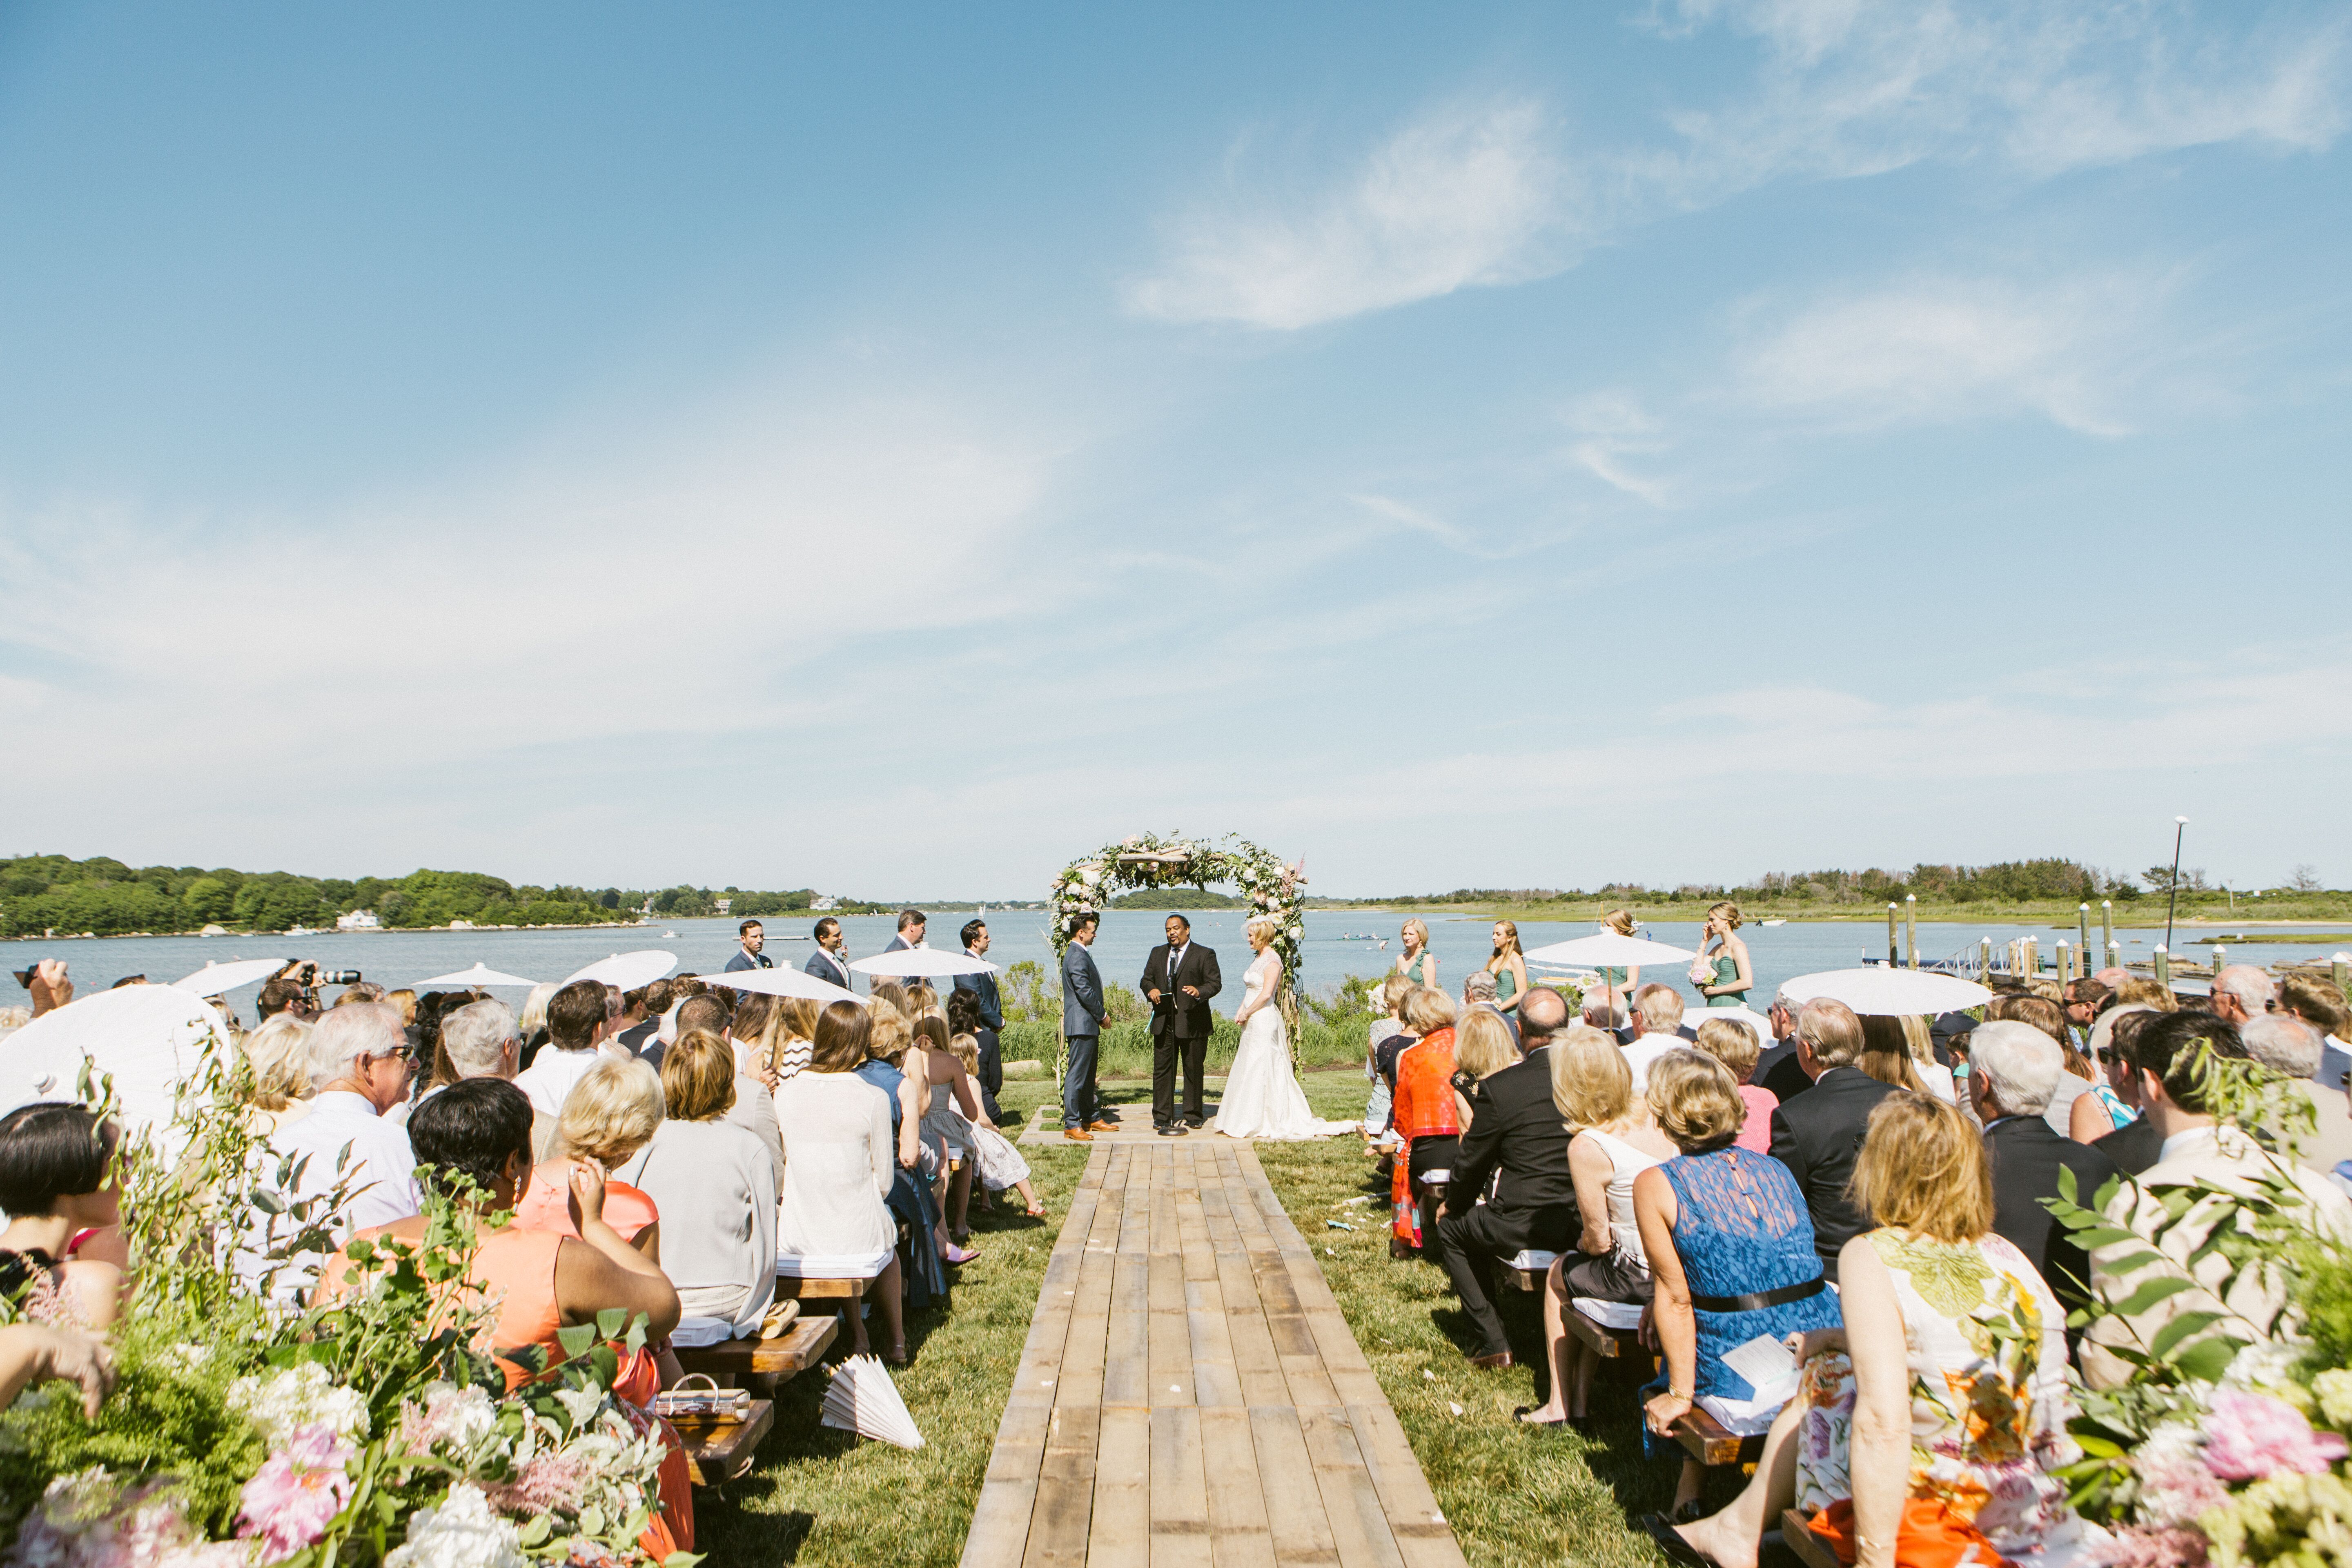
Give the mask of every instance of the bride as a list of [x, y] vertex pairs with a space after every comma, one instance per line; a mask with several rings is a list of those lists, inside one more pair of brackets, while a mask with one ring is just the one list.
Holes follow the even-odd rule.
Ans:
[[1260, 915], [1245, 923], [1246, 937], [1257, 955], [1246, 972], [1244, 1000], [1234, 1016], [1242, 1031], [1238, 1050], [1227, 1075], [1213, 1131], [1231, 1136], [1276, 1140], [1307, 1139], [1356, 1131], [1357, 1123], [1349, 1121], [1325, 1121], [1315, 1117], [1293, 1072], [1285, 1025], [1276, 1000], [1281, 989], [1283, 963], [1270, 947], [1277, 927], [1272, 919]]

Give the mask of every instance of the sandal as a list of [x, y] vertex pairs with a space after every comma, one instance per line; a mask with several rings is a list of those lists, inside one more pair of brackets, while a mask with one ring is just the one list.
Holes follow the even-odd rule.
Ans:
[[1026, 1217], [1042, 1218], [1045, 1216], [1045, 1211], [1042, 1205], [1034, 1205], [1028, 1208], [1024, 1211]]
[[1650, 1536], [1668, 1561], [1681, 1568], [1717, 1568], [1713, 1561], [1692, 1545], [1664, 1514], [1653, 1512], [1642, 1516], [1638, 1523]]
[[903, 1367], [908, 1363], [908, 1354], [906, 1342], [902, 1340], [883, 1354], [882, 1358], [887, 1364]]
[[1517, 1424], [1529, 1427], [1556, 1428], [1570, 1425], [1570, 1418], [1564, 1417], [1549, 1420], [1532, 1421], [1526, 1419], [1534, 1410], [1534, 1406], [1520, 1406], [1514, 1409], [1513, 1415]]

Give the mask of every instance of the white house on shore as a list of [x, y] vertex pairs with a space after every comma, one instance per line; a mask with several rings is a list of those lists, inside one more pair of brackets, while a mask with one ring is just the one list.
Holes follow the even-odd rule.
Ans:
[[371, 910], [356, 910], [338, 916], [335, 928], [340, 931], [380, 930], [380, 918]]
[[820, 896], [813, 899], [810, 909], [814, 911], [824, 911], [835, 909], [838, 905], [838, 900], [831, 896]]

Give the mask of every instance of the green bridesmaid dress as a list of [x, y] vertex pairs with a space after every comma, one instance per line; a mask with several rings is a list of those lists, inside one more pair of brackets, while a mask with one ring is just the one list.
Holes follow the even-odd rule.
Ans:
[[[1719, 986], [1729, 984], [1737, 979], [1738, 968], [1737, 958], [1726, 955], [1715, 958], [1713, 985]], [[1708, 995], [1706, 999], [1709, 1007], [1744, 1007], [1748, 993], [1743, 990], [1736, 992], [1724, 992]]]
[[1417, 984], [1429, 985], [1433, 984], [1429, 977], [1427, 968], [1433, 961], [1433, 953], [1425, 947], [1421, 953], [1402, 968], [1402, 973]]

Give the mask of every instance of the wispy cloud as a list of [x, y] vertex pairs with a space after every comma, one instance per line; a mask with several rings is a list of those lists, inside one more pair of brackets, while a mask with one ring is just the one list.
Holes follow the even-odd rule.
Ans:
[[1298, 199], [1284, 195], [1235, 166], [1223, 191], [1166, 223], [1169, 255], [1150, 272], [1126, 286], [1126, 303], [1138, 314], [1171, 321], [1234, 323], [1268, 329], [1296, 329], [1476, 287], [1538, 277], [1560, 265], [1567, 176], [1551, 150], [1545, 113], [1529, 101], [1433, 113], [1394, 134], [1332, 187]]
[[1746, 81], [1720, 100], [1669, 110], [1656, 135], [1610, 145], [1590, 136], [1572, 141], [1543, 103], [1525, 97], [1424, 114], [1335, 175], [1289, 180], [1257, 166], [1247, 138], [1229, 156], [1222, 188], [1165, 221], [1165, 255], [1122, 290], [1131, 312], [1160, 321], [1292, 331], [1456, 292], [1549, 277], [1629, 228], [1720, 203], [1776, 180], [1864, 178], [1933, 159], [1990, 163], [2029, 179], [2196, 146], [2243, 142], [2286, 153], [2326, 148], [2345, 131], [2347, 21], [2340, 15], [2248, 26], [2236, 15], [2200, 19], [2161, 5], [2120, 3], [2086, 10], [2029, 4], [1894, 5], [1854, 0], [1680, 0], [1651, 14], [1648, 26], [1669, 39], [1724, 27], [1756, 39], [1759, 57]]

